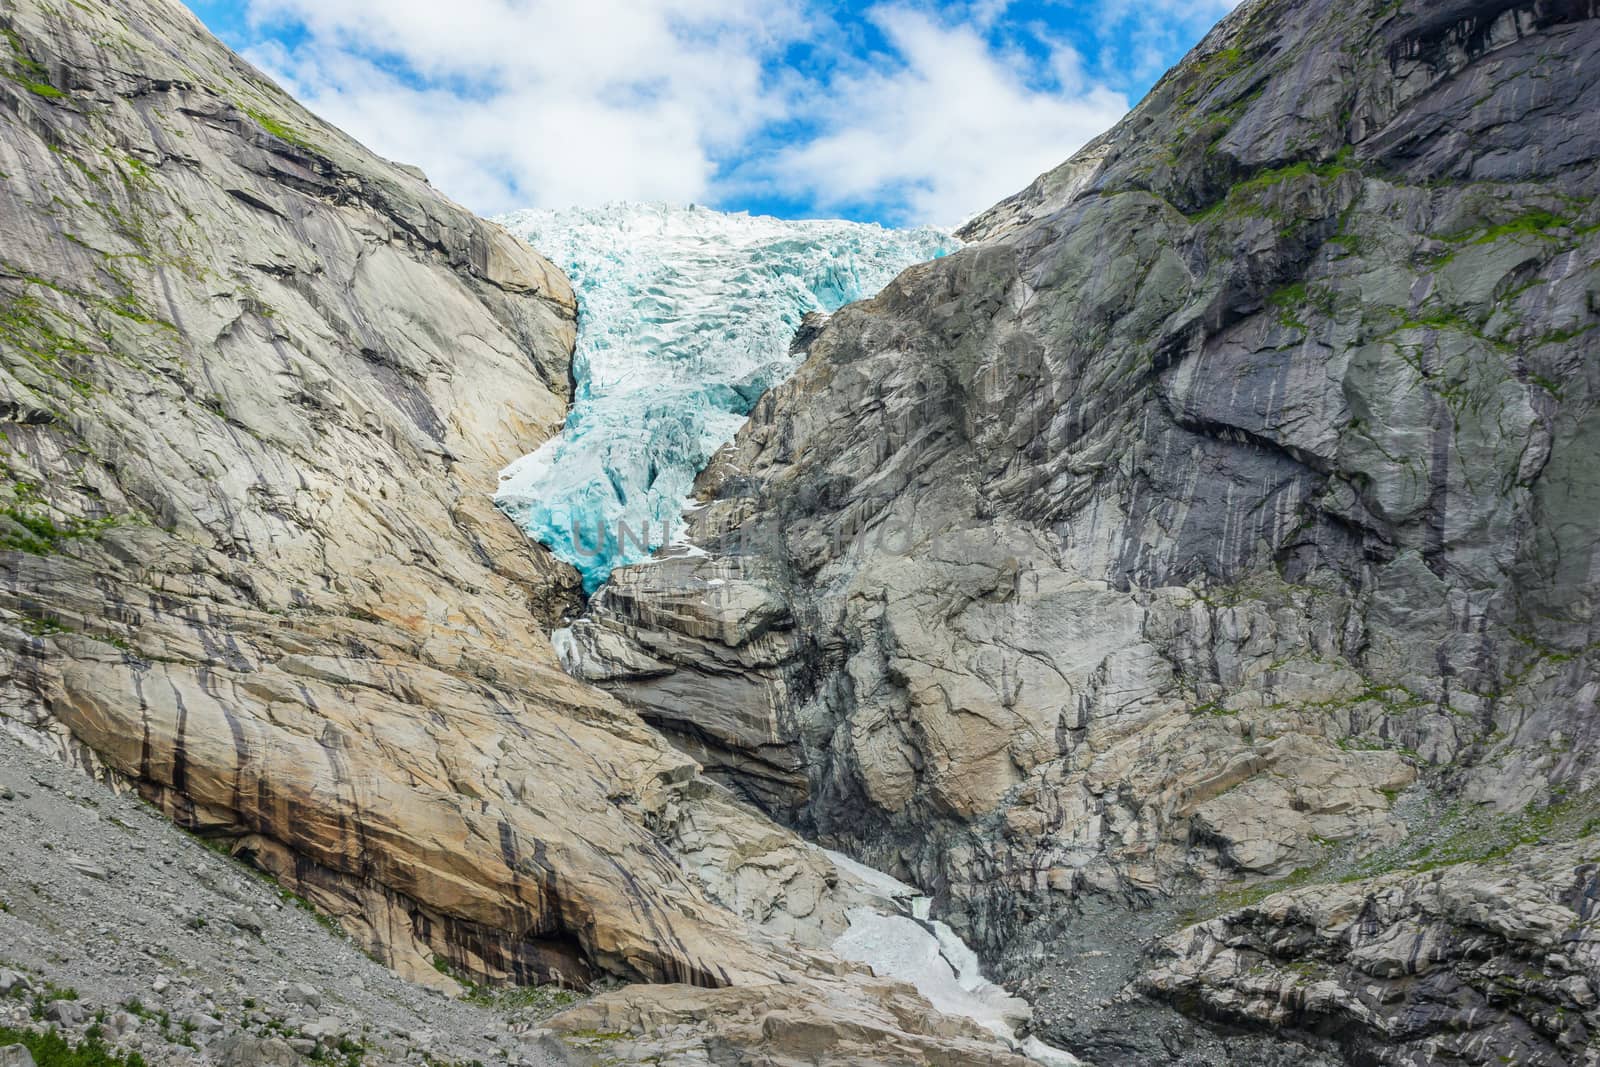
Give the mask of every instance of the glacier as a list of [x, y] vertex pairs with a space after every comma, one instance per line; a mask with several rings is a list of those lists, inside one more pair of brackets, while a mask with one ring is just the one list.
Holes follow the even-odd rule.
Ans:
[[527, 533], [581, 572], [585, 592], [593, 593], [616, 567], [642, 561], [680, 535], [694, 479], [722, 445], [731, 440], [762, 393], [791, 375], [799, 363], [789, 348], [804, 316], [873, 296], [907, 266], [949, 253], [961, 244], [952, 235], [930, 228], [900, 230], [844, 221], [789, 221], [690, 205], [614, 204], [599, 208], [520, 211], [496, 220], [566, 271], [580, 299], [579, 339], [573, 359], [574, 403], [561, 432], [502, 471], [495, 502]]

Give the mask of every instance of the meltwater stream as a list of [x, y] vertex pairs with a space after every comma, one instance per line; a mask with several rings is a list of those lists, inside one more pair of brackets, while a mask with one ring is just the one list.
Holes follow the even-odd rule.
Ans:
[[687, 206], [615, 204], [603, 208], [520, 212], [498, 220], [567, 272], [580, 300], [580, 333], [573, 360], [574, 404], [562, 432], [502, 472], [497, 502], [525, 531], [579, 570], [591, 594], [615, 567], [641, 561], [678, 535], [691, 484], [718, 448], [731, 439], [761, 394], [793, 373], [797, 364], [789, 349], [803, 316], [874, 295], [905, 267], [954, 251], [960, 242], [936, 229], [898, 230], [841, 221], [787, 221]]
[[[960, 242], [936, 229], [897, 230], [840, 221], [792, 222], [689, 206], [613, 205], [604, 208], [521, 212], [498, 220], [568, 272], [579, 298], [581, 327], [573, 362], [574, 404], [562, 432], [503, 471], [496, 502], [528, 533], [582, 573], [586, 592], [594, 593], [616, 567], [639, 562], [680, 534], [693, 481], [719, 447], [730, 441], [761, 394], [793, 373], [799, 363], [790, 346], [804, 316], [874, 295], [905, 267], [954, 251]], [[840, 869], [871, 888], [878, 905], [851, 909], [849, 929], [832, 945], [837, 954], [914, 985], [940, 1012], [972, 1018], [1049, 1067], [1079, 1062], [1031, 1038], [1019, 1045], [1013, 1036], [1028, 1007], [982, 977], [975, 954], [946, 925], [929, 920], [926, 901], [913, 888], [836, 853], [827, 854]]]

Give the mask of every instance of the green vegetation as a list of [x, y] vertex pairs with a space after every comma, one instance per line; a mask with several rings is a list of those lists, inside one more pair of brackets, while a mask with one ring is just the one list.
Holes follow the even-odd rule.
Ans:
[[1596, 324], [1591, 323], [1578, 327], [1574, 327], [1562, 330], [1549, 331], [1538, 338], [1538, 343], [1550, 343], [1559, 344], [1568, 343], [1599, 328]]
[[1303, 281], [1281, 288], [1268, 297], [1268, 304], [1279, 312], [1279, 321], [1284, 327], [1304, 330], [1308, 328], [1306, 323], [1299, 318], [1297, 312], [1310, 308], [1324, 317], [1331, 316], [1335, 309], [1337, 297], [1333, 290], [1322, 286], [1310, 287]]
[[435, 954], [432, 962], [436, 970], [460, 983], [465, 989], [461, 999], [469, 1003], [504, 1011], [530, 1010], [543, 1014], [554, 1014], [585, 999], [585, 995], [576, 991], [550, 986], [507, 986], [499, 987], [480, 984], [454, 967], [443, 956]]
[[586, 1043], [595, 1043], [612, 1042], [626, 1039], [632, 1035], [622, 1031], [607, 1031], [588, 1029], [569, 1031], [562, 1036], [572, 1041]]
[[52, 100], [63, 99], [67, 94], [46, 80], [46, 71], [43, 65], [29, 57], [18, 34], [9, 29], [0, 30], [8, 40], [15, 70], [7, 73], [5, 77], [38, 96]]
[[499, 989], [488, 987], [472, 985], [463, 999], [471, 1003], [504, 1011], [531, 1010], [541, 1014], [554, 1014], [581, 1002], [586, 997], [577, 991], [549, 986], [513, 986]]
[[[124, 155], [120, 157], [121, 166], [128, 172], [130, 181], [146, 182], [150, 180], [152, 172], [148, 164], [137, 157], [130, 155]], [[110, 149], [106, 149], [106, 154], [116, 161], [117, 157]]]
[[1229, 46], [1189, 64], [1187, 84], [1177, 101], [1185, 116], [1192, 110], [1200, 98], [1223, 81], [1237, 73], [1247, 64], [1243, 49]]
[[[0, 1046], [21, 1045], [29, 1050], [37, 1067], [146, 1067], [146, 1062], [138, 1053], [117, 1054], [104, 1043], [100, 1022], [105, 1015], [101, 1011], [81, 1042], [70, 1042], [56, 1030], [36, 1031], [0, 1025]], [[31, 991], [21, 986], [13, 988], [10, 995], [14, 998], [31, 998], [29, 1014], [35, 1020], [42, 1020], [50, 1004], [61, 1001], [77, 1001], [79, 996], [76, 990], [46, 981]]]
[[1352, 171], [1350, 150], [1346, 148], [1331, 162], [1319, 165], [1304, 161], [1280, 168], [1260, 172], [1233, 185], [1221, 199], [1190, 217], [1191, 222], [1198, 223], [1223, 215], [1279, 217], [1279, 213], [1265, 207], [1259, 202], [1263, 194], [1288, 183], [1308, 179], [1330, 181]]
[[1221, 891], [1206, 898], [1202, 904], [1184, 916], [1184, 924], [1190, 924], [1218, 915], [1252, 906], [1276, 893], [1305, 886], [1321, 880], [1318, 876], [1322, 869], [1319, 864], [1300, 868], [1281, 878], [1249, 885], [1241, 888]]
[[[1458, 806], [1414, 824], [1412, 836], [1396, 845], [1353, 860], [1338, 842], [1318, 840], [1325, 853], [1317, 862], [1298, 868], [1284, 877], [1217, 892], [1198, 899], [1182, 919], [1186, 925], [1256, 905], [1275, 893], [1318, 884], [1358, 882], [1394, 873], [1421, 873], [1465, 863], [1491, 863], [1524, 846], [1580, 839], [1600, 831], [1600, 791], [1567, 798], [1557, 789], [1548, 805], [1534, 805], [1519, 813], [1497, 816]], [[1387, 793], [1392, 807], [1396, 796]]]
[[207, 837], [191, 831], [192, 836], [204, 847], [236, 864], [252, 876], [272, 889], [282, 903], [288, 904], [308, 914], [338, 939], [345, 940], [346, 935], [342, 927], [332, 918], [315, 907], [310, 901], [277, 882], [268, 872], [262, 870], [233, 852], [231, 841], [223, 838]]
[[1442, 241], [1454, 246], [1433, 257], [1431, 264], [1435, 270], [1446, 266], [1456, 259], [1462, 249], [1493, 244], [1505, 238], [1521, 236], [1560, 242], [1564, 241], [1563, 231], [1567, 231], [1573, 236], [1580, 236], [1591, 231], [1576, 228], [1576, 220], [1544, 209], [1534, 209], [1518, 215], [1503, 223], [1472, 227], [1438, 237]]
[[92, 349], [82, 342], [58, 329], [57, 324], [65, 325], [60, 316], [33, 296], [26, 293], [0, 305], [0, 346], [13, 348], [26, 357], [42, 372], [63, 380], [81, 394], [86, 395], [93, 389], [90, 383], [72, 374], [71, 370], [92, 354]]
[[341, 1038], [336, 1046], [330, 1048], [319, 1045], [308, 1057], [310, 1062], [337, 1065], [337, 1067], [361, 1067], [366, 1051], [365, 1046], [348, 1038]]
[[[1503, 353], [1510, 354], [1516, 350], [1516, 346], [1485, 331], [1483, 321], [1473, 319], [1453, 309], [1436, 305], [1419, 313], [1408, 313], [1404, 309], [1392, 307], [1371, 310], [1364, 318], [1378, 340], [1388, 339], [1401, 332], [1422, 329], [1459, 333], [1470, 336]], [[1402, 358], [1406, 358], [1406, 344], [1397, 344]], [[1422, 377], [1430, 377], [1422, 372], [1420, 366], [1413, 360], [1413, 365]]]
[[[31, 999], [30, 1008], [30, 1016], [35, 1019], [42, 1019], [49, 1004], [59, 1001], [76, 1001], [79, 997], [76, 990], [46, 981], [41, 989], [21, 984], [14, 986], [7, 994], [13, 999]], [[0, 1045], [4, 1045], [6, 1041], [0, 1040]]]
[[[124, 652], [132, 652], [132, 646], [126, 638], [113, 634], [79, 631], [70, 626], [51, 610], [43, 605], [25, 599], [12, 606], [18, 615], [17, 625], [31, 636], [41, 637], [82, 632], [88, 637], [116, 648]], [[108, 821], [127, 827], [113, 816]]]
[[26, 289], [14, 296], [0, 295], [0, 349], [11, 349], [23, 356], [37, 373], [59, 382], [86, 399], [98, 390], [90, 375], [97, 359], [110, 355], [134, 367], [138, 361], [115, 350], [115, 331], [97, 326], [95, 312], [105, 312], [132, 323], [162, 328], [176, 334], [176, 326], [161, 319], [139, 303], [130, 280], [119, 271], [112, 256], [103, 256], [102, 270], [121, 286], [122, 293], [112, 299], [34, 274], [20, 266], [0, 260], [0, 269], [25, 283]]
[[316, 146], [274, 117], [258, 109], [246, 106], [242, 110], [265, 131], [278, 139], [307, 151], [320, 153]]
[[1534, 210], [1517, 217], [1506, 223], [1484, 228], [1470, 235], [1470, 244], [1489, 244], [1508, 236], [1525, 235], [1540, 237], [1550, 237], [1549, 231], [1564, 228], [1570, 225], [1572, 221], [1543, 210]]
[[169, 1043], [180, 1044], [193, 1047], [195, 1043], [192, 1036], [193, 1028], [191, 1024], [175, 1028], [170, 1013], [165, 1010], [153, 1011], [145, 1006], [135, 997], [126, 1002], [123, 1006], [126, 1011], [143, 1021], [156, 1023], [161, 1038]]
[[1346, 164], [1349, 156], [1347, 151], [1333, 162], [1319, 165], [1304, 161], [1284, 167], [1262, 172], [1235, 185], [1230, 191], [1230, 195], [1258, 193], [1286, 182], [1308, 177], [1327, 179], [1336, 178], [1352, 170]]
[[71, 631], [57, 620], [48, 618], [25, 618], [22, 623], [23, 629], [31, 635], [36, 637], [40, 637], [69, 632]]
[[71, 1044], [58, 1033], [51, 1031], [38, 1033], [0, 1026], [0, 1046], [20, 1044], [29, 1050], [37, 1067], [146, 1067], [146, 1062], [139, 1053], [130, 1053], [125, 1056], [114, 1053], [94, 1031], [81, 1043]]
[[[274, 882], [273, 883], [280, 900], [308, 914], [320, 925], [341, 940], [347, 938], [344, 929], [331, 917], [317, 908], [306, 898]], [[271, 881], [270, 877], [263, 872], [255, 872], [265, 880]], [[252, 872], [256, 868], [251, 867]]]
[[[64, 519], [59, 523], [48, 515], [38, 483], [17, 476], [7, 463], [0, 462], [0, 474], [5, 478], [0, 484], [0, 492], [8, 492], [10, 500], [0, 504], [0, 550], [17, 551], [43, 556], [55, 554], [70, 542], [95, 539], [120, 520], [116, 517], [93, 519]], [[54, 627], [51, 632], [62, 632], [58, 620], [42, 619], [34, 620], [39, 627]]]
[[69, 519], [61, 526], [47, 515], [13, 506], [0, 509], [0, 550], [20, 551], [31, 555], [44, 556], [56, 554], [69, 542], [95, 539], [118, 521], [116, 517], [97, 519]]
[[1356, 881], [1400, 869], [1423, 872], [1463, 863], [1480, 863], [1500, 859], [1520, 847], [1548, 841], [1572, 840], [1592, 833], [1600, 824], [1600, 798], [1592, 793], [1573, 798], [1559, 797], [1552, 803], [1509, 815], [1484, 817], [1473, 812], [1452, 811], [1435, 824], [1443, 830], [1403, 844], [1395, 852], [1378, 853], [1359, 863], [1339, 880], [1347, 882]]

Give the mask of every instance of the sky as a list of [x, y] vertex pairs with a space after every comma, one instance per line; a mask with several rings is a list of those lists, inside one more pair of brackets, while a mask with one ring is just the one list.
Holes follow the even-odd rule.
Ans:
[[530, 0], [186, 0], [211, 29], [316, 112], [388, 158], [420, 165], [443, 192], [484, 215], [531, 207], [589, 206], [617, 200], [688, 202], [790, 218], [838, 217], [896, 225], [954, 225], [1021, 188], [1108, 128], [1239, 0]]

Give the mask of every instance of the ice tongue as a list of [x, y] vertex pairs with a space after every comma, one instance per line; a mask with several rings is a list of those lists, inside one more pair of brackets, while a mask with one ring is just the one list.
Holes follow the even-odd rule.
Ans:
[[497, 501], [528, 533], [582, 573], [586, 590], [593, 593], [615, 567], [643, 560], [682, 531], [682, 513], [694, 479], [719, 447], [731, 439], [762, 392], [791, 375], [799, 361], [790, 346], [807, 313], [834, 311], [846, 303], [873, 296], [905, 267], [953, 251], [960, 242], [934, 229], [898, 230], [842, 221], [787, 221], [687, 206], [615, 204], [603, 208], [520, 212], [498, 220], [568, 272], [580, 300], [580, 335], [573, 361], [574, 405], [562, 432], [502, 471]]

